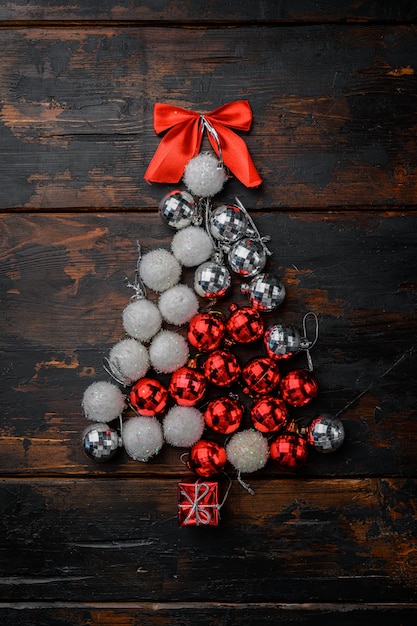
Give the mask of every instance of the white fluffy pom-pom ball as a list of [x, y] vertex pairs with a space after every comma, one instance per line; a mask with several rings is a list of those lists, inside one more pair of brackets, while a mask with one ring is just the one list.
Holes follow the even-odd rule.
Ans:
[[131, 302], [127, 305], [122, 314], [123, 327], [128, 335], [140, 341], [148, 341], [160, 330], [162, 322], [162, 317], [157, 305], [147, 299], [140, 299]]
[[251, 473], [264, 467], [268, 459], [269, 453], [269, 449], [267, 439], [258, 431], [247, 429], [239, 432], [233, 435], [226, 447], [227, 459], [238, 471], [246, 473]]
[[162, 315], [165, 320], [170, 323], [179, 326], [191, 320], [197, 314], [199, 306], [198, 300], [195, 293], [191, 288], [184, 284], [179, 284], [161, 294], [159, 301], [159, 308]]
[[194, 407], [189, 407], [174, 405], [168, 412], [164, 418], [163, 425], [164, 438], [169, 444], [175, 447], [190, 447], [196, 443], [201, 438], [204, 428], [204, 417], [202, 413]]
[[86, 418], [93, 421], [102, 422], [110, 421], [118, 417], [122, 412], [125, 407], [125, 399], [123, 394], [117, 386], [109, 382], [103, 381], [99, 381], [91, 384], [84, 392], [82, 401], [82, 405]]
[[172, 251], [174, 255], [181, 264], [186, 267], [194, 267], [209, 259], [213, 251], [213, 245], [210, 238], [204, 229], [198, 226], [189, 226], [179, 231], [173, 237], [171, 245]]
[[149, 357], [147, 348], [135, 339], [129, 338], [120, 341], [111, 348], [108, 361], [111, 371], [116, 378], [120, 380], [123, 384], [128, 385], [145, 376], [150, 366]]
[[182, 336], [175, 332], [167, 330], [162, 330], [153, 340], [150, 346], [149, 351], [151, 364], [156, 371], [160, 373], [171, 373], [186, 364], [189, 354], [187, 341]]
[[159, 452], [163, 444], [163, 435], [161, 425], [155, 417], [151, 417], [137, 416], [129, 419], [124, 425], [122, 433], [122, 441], [127, 454], [136, 461], [146, 462], [153, 456]]
[[164, 249], [155, 249], [143, 255], [140, 262], [139, 272], [142, 280], [147, 287], [157, 292], [162, 292], [178, 283], [181, 273], [181, 266], [179, 262], [172, 253]]
[[192, 194], [201, 197], [211, 197], [218, 193], [222, 189], [227, 177], [225, 170], [221, 165], [219, 167], [219, 160], [212, 153], [200, 153], [189, 161], [185, 168], [183, 179], [186, 186]]

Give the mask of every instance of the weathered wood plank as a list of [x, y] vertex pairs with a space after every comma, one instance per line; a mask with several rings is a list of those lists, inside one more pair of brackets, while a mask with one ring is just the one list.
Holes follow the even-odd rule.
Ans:
[[[1, 297], [2, 370], [0, 471], [5, 474], [26, 473], [127, 473], [178, 476], [183, 470], [179, 450], [165, 448], [153, 463], [143, 464], [130, 461], [123, 454], [107, 467], [96, 467], [84, 457], [78, 441], [86, 423], [80, 404], [84, 390], [92, 381], [108, 379], [101, 362], [112, 346], [124, 336], [120, 316], [131, 295], [124, 277], [132, 278], [136, 262], [136, 239], [140, 240], [145, 251], [160, 245], [168, 249], [172, 234], [155, 213], [78, 214], [18, 214], [1, 216], [0, 230], [2, 234], [0, 259]], [[279, 311], [265, 316], [267, 326], [278, 320], [299, 326], [306, 311], [315, 311], [319, 317], [320, 337], [312, 355], [321, 393], [311, 407], [293, 412], [295, 417], [305, 420], [322, 411], [342, 412], [348, 438], [343, 448], [332, 456], [312, 455], [301, 475], [416, 475], [417, 423], [413, 418], [417, 401], [415, 336], [417, 331], [415, 265], [416, 213], [281, 213], [257, 213], [255, 219], [261, 233], [271, 234], [269, 269], [282, 276], [287, 288], [287, 297]], [[217, 306], [226, 312], [229, 302], [248, 302], [239, 291], [240, 279], [235, 276], [232, 294]], [[307, 365], [303, 354], [282, 365], [282, 371]], [[250, 352], [236, 349], [242, 362], [264, 350], [257, 343]], [[184, 272], [183, 280], [192, 285], [193, 270]], [[276, 474], [275, 466], [268, 465], [266, 473]], [[241, 398], [249, 407], [250, 399]]]
[[268, 624], [289, 624], [308, 626], [332, 626], [336, 623], [340, 626], [366, 626], [377, 622], [383, 626], [415, 626], [416, 604], [382, 603], [378, 605], [371, 603], [367, 605], [357, 604], [294, 604], [290, 605], [270, 603], [235, 604], [222, 602], [210, 603], [142, 603], [138, 602], [124, 603], [82, 603], [55, 602], [52, 604], [36, 602], [0, 605], [0, 615], [9, 626], [50, 626], [54, 624], [61, 626], [72, 626], [77, 623], [105, 626], [135, 626], [139, 623], [143, 626], [154, 626], [162, 624], [166, 626], [181, 626], [185, 623], [203, 626], [210, 626], [214, 623], [225, 624], [232, 626], [248, 626]]
[[237, 23], [252, 21], [260, 23], [273, 21], [284, 22], [336, 22], [355, 21], [364, 22], [373, 21], [384, 22], [407, 21], [415, 19], [417, 15], [415, 4], [407, 0], [400, 0], [394, 3], [382, 0], [376, 4], [367, 0], [356, 1], [348, 0], [340, 0], [336, 3], [321, 0], [313, 3], [306, 0], [275, 0], [271, 2], [233, 0], [226, 3], [216, 0], [208, 2], [201, 0], [183, 0], [179, 2], [172, 0], [150, 0], [146, 2], [111, 0], [101, 0], [100, 4], [93, 0], [80, 0], [73, 2], [69, 6], [59, 0], [17, 0], [13, 1], [5, 0], [0, 7], [0, 21], [9, 20], [21, 20], [27, 23], [31, 21], [69, 21], [84, 22], [88, 20], [113, 21], [190, 22], [198, 23], [211, 22], [226, 23], [230, 21]]
[[416, 602], [416, 480], [322, 480], [283, 479], [258, 481], [256, 496], [251, 496], [237, 483], [233, 485], [222, 511], [221, 528], [179, 528], [176, 519], [176, 480], [32, 480], [28, 481], [1, 481], [2, 530], [0, 542], [3, 563], [0, 581], [0, 600], [5, 601], [88, 601], [103, 602], [145, 601], [208, 602], [213, 601], [236, 602], [236, 593], [245, 602], [355, 602]]
[[[417, 159], [415, 150], [416, 104], [417, 30], [415, 26], [312, 26], [297, 27], [237, 28], [116, 28], [1, 30], [0, 37], [3, 53], [0, 60], [1, 142], [3, 158], [0, 167], [0, 207], [41, 209], [96, 208], [154, 208], [161, 194], [160, 185], [147, 186], [142, 177], [159, 141], [152, 128], [152, 110], [156, 100], [205, 112], [233, 99], [246, 98], [251, 102], [255, 123], [245, 139], [265, 184], [259, 189], [246, 193], [252, 205], [291, 208], [400, 205], [405, 207], [416, 204]], [[231, 196], [245, 192], [240, 183], [233, 180], [227, 184]]]

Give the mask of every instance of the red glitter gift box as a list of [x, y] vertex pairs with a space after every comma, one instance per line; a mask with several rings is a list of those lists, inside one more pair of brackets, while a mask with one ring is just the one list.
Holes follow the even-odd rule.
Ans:
[[197, 481], [179, 483], [178, 488], [178, 520], [180, 526], [218, 526], [219, 518], [218, 487], [218, 482], [201, 482]]

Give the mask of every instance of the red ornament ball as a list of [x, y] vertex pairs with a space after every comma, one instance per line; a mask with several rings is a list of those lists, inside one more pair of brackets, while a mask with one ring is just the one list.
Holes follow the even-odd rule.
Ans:
[[218, 315], [211, 313], [201, 313], [194, 316], [189, 323], [188, 336], [188, 340], [190, 344], [199, 350], [204, 351], [211, 351], [218, 348], [222, 340], [225, 333], [225, 325]]
[[244, 344], [253, 342], [262, 337], [264, 330], [264, 321], [260, 314], [255, 308], [248, 306], [239, 308], [236, 304], [231, 304], [229, 308], [231, 314], [226, 323], [226, 329], [229, 336], [234, 342]]
[[219, 444], [215, 442], [204, 440], [200, 440], [191, 448], [190, 457], [188, 464], [189, 468], [200, 476], [205, 477], [209, 477], [223, 470], [226, 463], [227, 457], [225, 448]]
[[206, 388], [206, 380], [203, 374], [192, 367], [184, 366], [175, 371], [171, 377], [168, 390], [172, 398], [181, 406], [195, 406], [204, 396]]
[[306, 462], [308, 454], [308, 449], [307, 440], [295, 432], [286, 432], [278, 436], [270, 445], [270, 455], [276, 464], [283, 469], [287, 469], [294, 470], [299, 468]]
[[251, 410], [251, 417], [254, 427], [262, 433], [271, 433], [281, 431], [287, 423], [288, 419], [288, 411], [286, 405], [281, 399], [270, 396], [266, 396], [255, 402]]
[[208, 355], [204, 365], [204, 373], [208, 381], [218, 386], [223, 387], [228, 386], [238, 379], [241, 372], [241, 367], [235, 355], [228, 350], [217, 350]]
[[317, 396], [318, 390], [318, 384], [312, 373], [306, 370], [300, 369], [289, 371], [282, 379], [280, 385], [282, 398], [289, 404], [295, 407], [300, 407], [304, 406], [313, 400]]
[[280, 372], [277, 364], [270, 357], [258, 357], [249, 361], [242, 369], [242, 377], [246, 386], [242, 389], [246, 393], [254, 392], [258, 394], [265, 394], [270, 392], [280, 381]]
[[224, 434], [230, 434], [234, 432], [239, 428], [243, 414], [243, 407], [238, 401], [228, 397], [221, 397], [210, 401], [204, 414], [204, 417], [206, 425], [215, 431]]
[[136, 410], [139, 415], [148, 416], [153, 416], [164, 411], [168, 398], [168, 391], [162, 383], [155, 379], [149, 378], [142, 378], [134, 384], [129, 395], [129, 400], [132, 407]]

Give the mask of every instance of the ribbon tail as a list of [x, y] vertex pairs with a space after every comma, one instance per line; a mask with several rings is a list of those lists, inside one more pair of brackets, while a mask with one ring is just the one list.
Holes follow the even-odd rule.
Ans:
[[[262, 184], [262, 180], [253, 162], [248, 149], [244, 140], [231, 130], [225, 126], [217, 123], [216, 128], [220, 139], [220, 143], [222, 151], [223, 162], [236, 177], [241, 182], [248, 188], [256, 187]], [[217, 155], [219, 155], [217, 143], [213, 137], [209, 133], [209, 139], [212, 146]]]
[[150, 183], [152, 182], [163, 183], [178, 183], [183, 175], [185, 167], [190, 159], [197, 155], [199, 151], [202, 139], [202, 134], [199, 128], [199, 118], [195, 118], [176, 125], [166, 132], [161, 141], [144, 175], [145, 180]]

